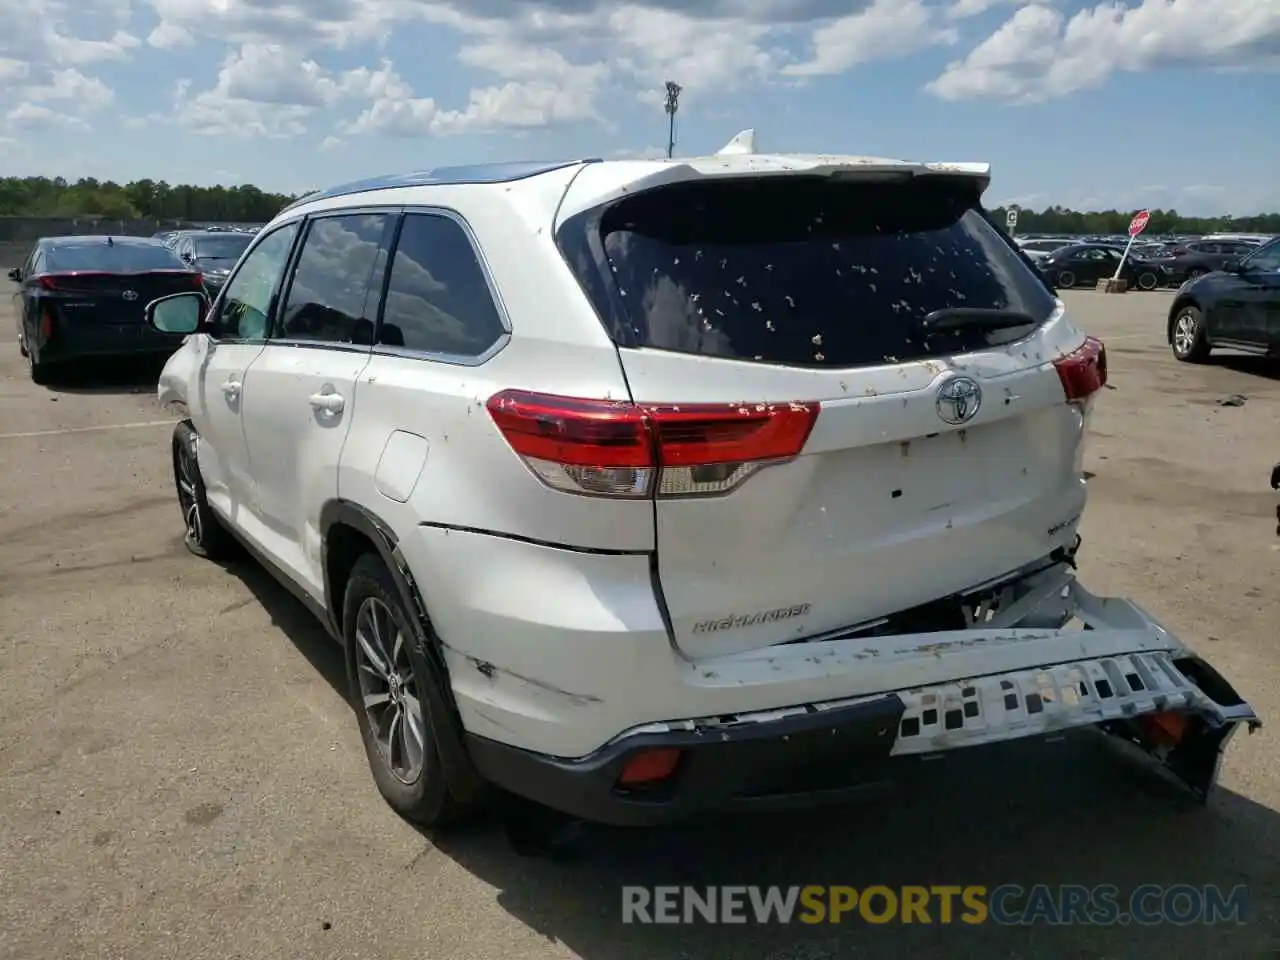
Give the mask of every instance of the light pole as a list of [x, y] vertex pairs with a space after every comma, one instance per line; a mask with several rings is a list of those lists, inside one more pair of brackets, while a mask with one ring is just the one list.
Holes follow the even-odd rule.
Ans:
[[683, 88], [678, 84], [672, 81], [666, 81], [666, 95], [664, 105], [664, 110], [669, 119], [669, 139], [667, 157], [672, 158], [675, 142], [675, 120], [678, 107], [678, 100]]

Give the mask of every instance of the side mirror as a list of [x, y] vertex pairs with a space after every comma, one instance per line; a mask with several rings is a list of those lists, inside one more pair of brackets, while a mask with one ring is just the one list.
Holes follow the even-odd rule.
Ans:
[[208, 307], [208, 300], [203, 293], [192, 292], [169, 295], [150, 302], [145, 309], [145, 320], [154, 329], [162, 333], [181, 335], [186, 335], [202, 332]]
[[20, 268], [10, 268], [8, 272], [8, 276], [11, 281], [20, 282], [22, 278]]

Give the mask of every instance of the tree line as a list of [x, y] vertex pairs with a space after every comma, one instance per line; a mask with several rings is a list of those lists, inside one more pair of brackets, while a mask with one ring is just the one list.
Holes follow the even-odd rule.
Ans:
[[[1018, 208], [1017, 234], [1078, 235], [1124, 235], [1136, 210], [1118, 211], [1114, 210], [1081, 212], [1058, 206], [1051, 206], [1042, 211]], [[1143, 236], [1164, 235], [1199, 235], [1228, 232], [1241, 233], [1280, 234], [1280, 212], [1243, 216], [1194, 217], [1181, 215], [1175, 210], [1151, 209], [1149, 221]], [[1002, 224], [1006, 221], [1007, 207], [1000, 207], [993, 211], [994, 218]]]
[[145, 179], [123, 184], [86, 177], [73, 182], [60, 177], [2, 177], [0, 181], [0, 216], [61, 217], [99, 217], [115, 220], [141, 219], [240, 222], [266, 222], [295, 198], [288, 195], [267, 192], [251, 185], [204, 187]]
[[[204, 187], [145, 179], [123, 184], [86, 177], [73, 182], [60, 177], [0, 177], [0, 216], [63, 217], [97, 216], [110, 219], [143, 219], [248, 222], [266, 222], [296, 197], [267, 192], [251, 185]], [[1124, 234], [1135, 211], [1074, 211], [1059, 205], [1040, 210], [1019, 209], [1017, 232], [1059, 235]], [[1190, 217], [1173, 210], [1152, 209], [1146, 235], [1236, 232], [1280, 234], [1280, 212], [1246, 216]], [[998, 222], [1004, 222], [1008, 209], [999, 206], [993, 212]]]

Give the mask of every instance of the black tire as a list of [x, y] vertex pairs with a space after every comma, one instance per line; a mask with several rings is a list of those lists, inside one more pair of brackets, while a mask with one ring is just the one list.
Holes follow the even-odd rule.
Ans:
[[188, 419], [179, 423], [173, 432], [172, 451], [175, 488], [185, 527], [184, 544], [194, 554], [203, 558], [216, 561], [230, 558], [236, 555], [238, 545], [209, 505], [197, 458], [197, 431]]
[[1187, 282], [1193, 281], [1204, 275], [1208, 272], [1206, 269], [1199, 267], [1193, 267], [1186, 272], [1185, 278]]
[[1178, 360], [1190, 363], [1202, 363], [1208, 358], [1211, 349], [1205, 334], [1203, 315], [1198, 307], [1187, 305], [1179, 309], [1173, 320], [1171, 335], [1173, 353]]
[[1055, 279], [1055, 286], [1064, 289], [1073, 289], [1076, 283], [1076, 278], [1074, 273], [1069, 270], [1059, 271]]
[[1159, 284], [1159, 278], [1156, 273], [1149, 271], [1143, 271], [1138, 274], [1136, 278], [1136, 282], [1139, 289], [1145, 291], [1151, 291], [1156, 289]]
[[[445, 751], [452, 758], [466, 758], [460, 725], [445, 693], [447, 678], [420, 645], [393, 578], [380, 557], [370, 552], [355, 561], [344, 594], [342, 632], [345, 641], [350, 701], [356, 713], [371, 772], [382, 798], [403, 818], [426, 827], [445, 826], [476, 812], [487, 797], [484, 790], [473, 790], [466, 796], [458, 795], [440, 755]], [[421, 743], [414, 756], [415, 728], [409, 721], [416, 705]], [[391, 672], [375, 670], [371, 647], [385, 668], [389, 660]], [[467, 761], [466, 782], [479, 784], [479, 778]], [[366, 706], [366, 699], [382, 701]], [[399, 679], [389, 683], [389, 672]], [[396, 727], [397, 712], [402, 722]]]
[[53, 382], [55, 371], [51, 364], [39, 361], [38, 354], [32, 351], [30, 347], [26, 347], [23, 353], [27, 360], [31, 381], [37, 385], [47, 385]]

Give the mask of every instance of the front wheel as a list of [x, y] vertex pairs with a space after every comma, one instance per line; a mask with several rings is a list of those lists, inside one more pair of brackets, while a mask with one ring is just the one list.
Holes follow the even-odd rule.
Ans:
[[1072, 289], [1076, 284], [1076, 278], [1073, 272], [1069, 270], [1064, 270], [1057, 273], [1055, 286], [1064, 289]]
[[1172, 342], [1174, 355], [1180, 362], [1201, 363], [1209, 356], [1210, 348], [1205, 334], [1202, 311], [1193, 306], [1184, 306], [1174, 319]]
[[192, 553], [205, 559], [220, 560], [233, 556], [236, 544], [209, 505], [197, 458], [197, 445], [198, 435], [190, 421], [182, 421], [175, 429], [172, 443], [173, 465], [176, 492], [185, 525], [184, 544]]
[[1159, 283], [1159, 277], [1153, 272], [1145, 271], [1138, 274], [1137, 279], [1137, 286], [1144, 291], [1150, 291], [1156, 289]]
[[455, 738], [448, 751], [455, 756], [464, 755], [457, 723], [442, 692], [445, 681], [419, 646], [390, 573], [379, 557], [369, 553], [356, 560], [348, 581], [343, 604], [343, 633], [347, 654], [350, 693], [373, 777], [385, 801], [404, 818], [425, 826], [443, 825], [473, 812], [479, 800], [455, 797], [441, 758], [441, 737]]

